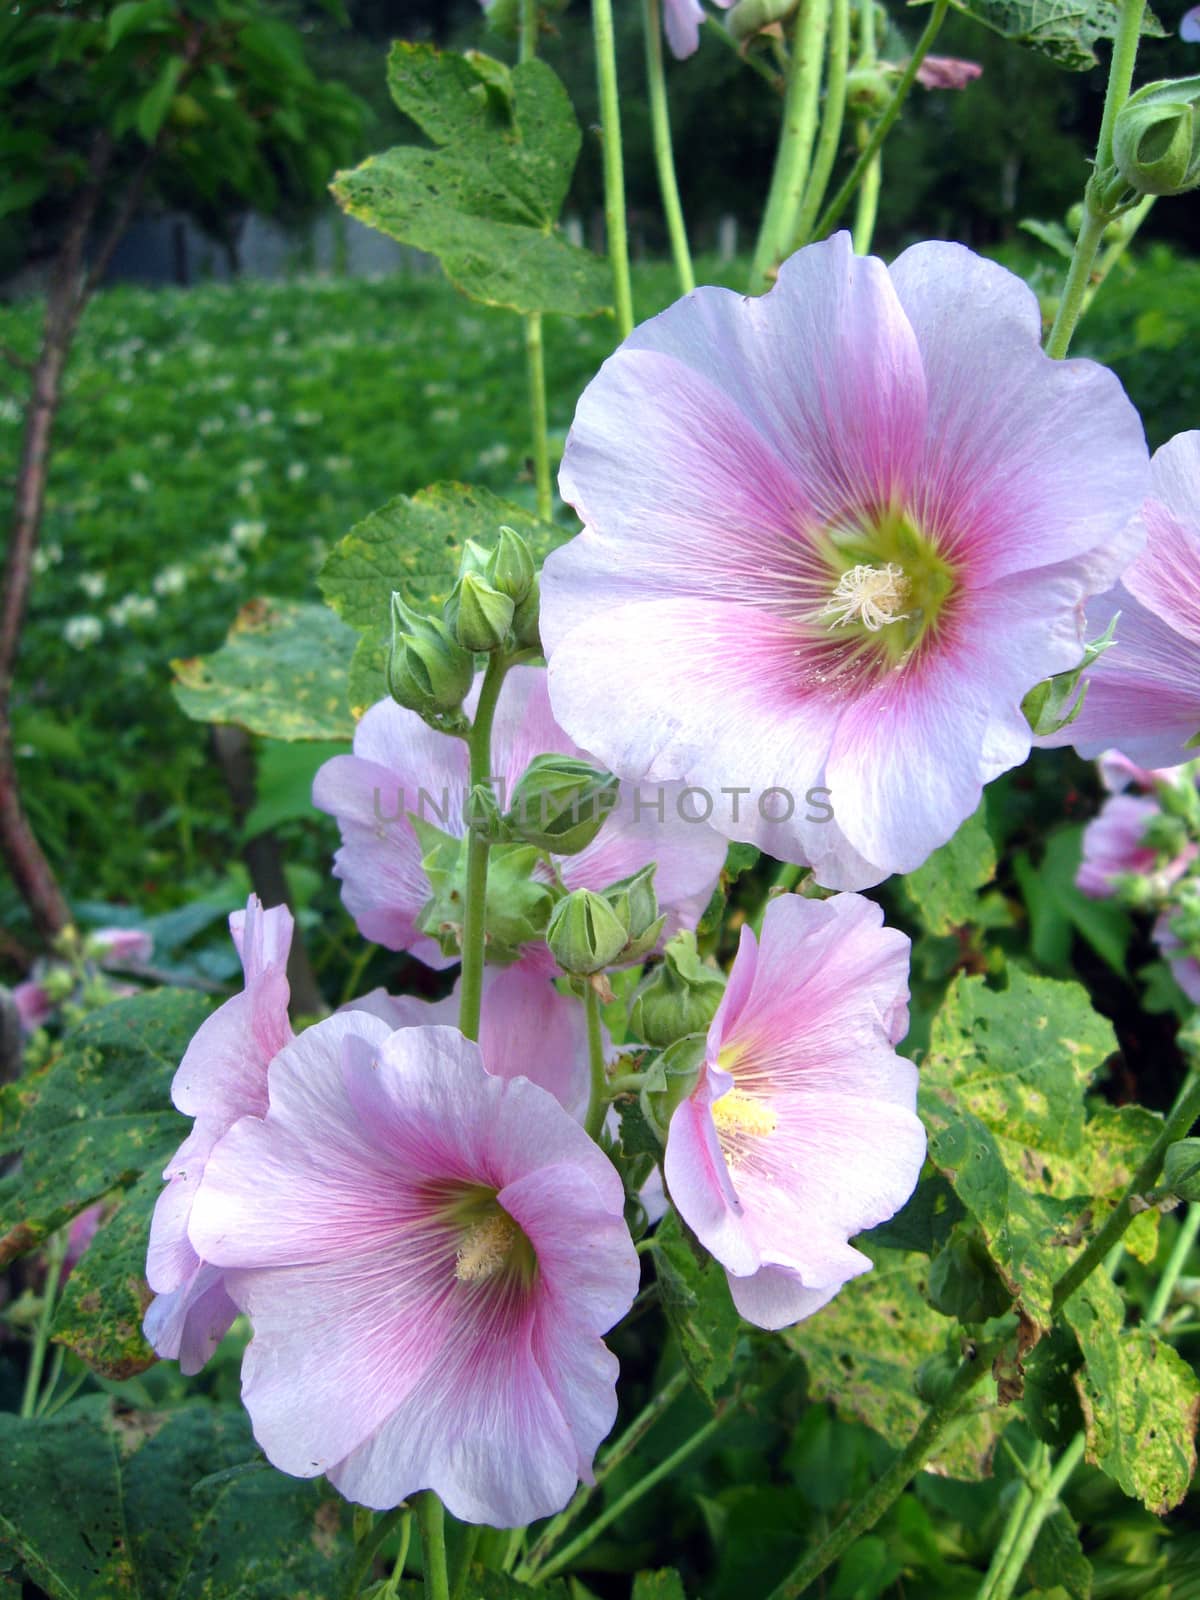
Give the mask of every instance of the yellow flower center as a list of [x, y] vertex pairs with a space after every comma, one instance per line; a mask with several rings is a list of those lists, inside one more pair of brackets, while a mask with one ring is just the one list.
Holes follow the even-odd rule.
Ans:
[[840, 627], [852, 622], [859, 622], [873, 633], [894, 622], [908, 620], [908, 613], [899, 609], [907, 600], [911, 587], [902, 567], [889, 561], [881, 567], [864, 564], [856, 565], [841, 575], [830, 599], [821, 611], [821, 616], [831, 618], [830, 627]]
[[773, 1133], [779, 1119], [773, 1109], [757, 1097], [734, 1087], [712, 1103], [711, 1114], [719, 1135], [745, 1134], [763, 1136]]
[[464, 1234], [456, 1254], [455, 1275], [459, 1281], [471, 1283], [486, 1281], [502, 1270], [508, 1261], [521, 1232], [506, 1213], [497, 1211], [470, 1227]]

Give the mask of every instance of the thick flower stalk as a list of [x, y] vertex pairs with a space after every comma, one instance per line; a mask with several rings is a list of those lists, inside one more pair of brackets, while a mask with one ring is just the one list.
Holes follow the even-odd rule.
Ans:
[[251, 896], [245, 910], [230, 916], [231, 932], [244, 968], [245, 989], [227, 1001], [201, 1025], [183, 1057], [172, 1084], [172, 1100], [178, 1110], [195, 1119], [193, 1129], [163, 1173], [167, 1185], [158, 1200], [152, 1220], [146, 1275], [155, 1296], [145, 1316], [144, 1331], [158, 1355], [177, 1359], [184, 1374], [199, 1372], [234, 1319], [237, 1310], [226, 1291], [222, 1271], [198, 1254], [187, 1231], [196, 1193], [212, 1148], [238, 1117], [262, 1115], [267, 1105], [267, 1071], [270, 1061], [293, 1037], [288, 1015], [289, 990], [286, 969], [294, 922], [286, 906], [265, 911], [257, 897]]
[[188, 1224], [193, 1246], [224, 1273], [225, 1288], [255, 1330], [243, 1366], [243, 1396], [259, 1443], [273, 1464], [300, 1478], [325, 1474], [347, 1498], [381, 1510], [429, 1487], [463, 1520], [515, 1527], [559, 1510], [591, 1468], [594, 1453], [615, 1419], [617, 1364], [600, 1337], [628, 1310], [638, 1286], [638, 1260], [623, 1220], [624, 1190], [614, 1167], [550, 1095], [524, 1079], [504, 1080], [485, 1071], [478, 1047], [453, 1028], [399, 1029], [363, 1012], [345, 1012], [312, 1026], [278, 1054], [270, 1066], [268, 1107], [235, 1123], [209, 1155]]
[[564, 729], [625, 780], [684, 781], [713, 798], [712, 826], [783, 859], [811, 864], [823, 885], [856, 889], [915, 868], [976, 809], [984, 783], [1026, 758], [1032, 740], [1020, 703], [1034, 684], [1081, 661], [1083, 602], [1112, 583], [1137, 550], [1148, 460], [1141, 423], [1114, 376], [1091, 362], [1054, 363], [1040, 352], [1037, 300], [1017, 278], [956, 244], [917, 244], [890, 266], [854, 256], [846, 235], [793, 255], [772, 292], [756, 300], [703, 288], [634, 331], [583, 394], [567, 446], [559, 486], [586, 524], [583, 533], [545, 562], [542, 615], [553, 708]]
[[1050, 745], [1073, 744], [1083, 757], [1097, 757], [1113, 746], [1144, 768], [1167, 768], [1193, 759], [1192, 743], [1200, 734], [1200, 430], [1179, 434], [1156, 452], [1151, 463], [1149, 494], [1144, 506], [1145, 548], [1112, 590], [1091, 600], [1087, 608], [1088, 637], [1099, 637], [1116, 618], [1116, 638], [1086, 674], [1087, 690], [1081, 713], [1069, 726], [1040, 742]]
[[894, 1050], [908, 1026], [909, 940], [883, 925], [880, 907], [855, 894], [823, 901], [781, 895], [767, 907], [760, 944], [746, 925], [723, 999], [708, 1032], [705, 1058], [696, 1087], [670, 1119], [664, 1169], [669, 1193], [683, 1219], [726, 1270], [734, 1302], [745, 1319], [772, 1330], [796, 1322], [825, 1305], [847, 1280], [869, 1269], [871, 1260], [847, 1243], [852, 1236], [889, 1218], [905, 1203], [916, 1183], [925, 1154], [925, 1134], [915, 1112], [917, 1069]]

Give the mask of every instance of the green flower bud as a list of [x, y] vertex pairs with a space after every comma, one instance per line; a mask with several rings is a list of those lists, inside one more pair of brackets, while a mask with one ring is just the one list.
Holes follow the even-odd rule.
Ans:
[[1083, 660], [1074, 668], [1043, 681], [1027, 693], [1022, 702], [1022, 709], [1034, 735], [1047, 735], [1058, 731], [1074, 722], [1083, 708], [1088, 685], [1084, 673], [1115, 641], [1115, 617], [1101, 637], [1085, 645]]
[[512, 623], [513, 633], [516, 645], [523, 649], [541, 650], [539, 626], [540, 600], [540, 583], [536, 574], [527, 593], [515, 608]]
[[473, 786], [466, 797], [464, 814], [468, 828], [492, 844], [512, 842], [513, 836], [507, 827], [501, 813], [498, 800], [490, 784], [481, 783]]
[[391, 601], [392, 638], [387, 663], [386, 675], [389, 692], [397, 703], [427, 717], [459, 710], [473, 680], [475, 667], [471, 655], [460, 647], [440, 620], [422, 616], [406, 605], [399, 594], [394, 592]]
[[1148, 821], [1143, 834], [1143, 842], [1146, 847], [1171, 859], [1177, 857], [1185, 848], [1188, 843], [1187, 825], [1181, 817], [1164, 814], [1159, 814]]
[[1169, 1146], [1165, 1155], [1162, 1186], [1184, 1201], [1193, 1202], [1200, 1200], [1200, 1138], [1191, 1137], [1179, 1140]]
[[[498, 845], [490, 852], [485, 919], [485, 949], [488, 962], [504, 966], [518, 959], [524, 947], [543, 939], [557, 891], [533, 876], [540, 861], [539, 851], [528, 845]], [[410, 818], [423, 850], [422, 866], [432, 891], [417, 920], [419, 929], [437, 941], [445, 956], [459, 957], [466, 899], [467, 839], [454, 838], [414, 815]]]
[[536, 566], [527, 541], [509, 526], [502, 524], [496, 548], [490, 558], [486, 575], [493, 587], [506, 595], [517, 605], [528, 596], [536, 577]]
[[849, 111], [860, 116], [874, 116], [881, 112], [890, 101], [892, 94], [891, 76], [881, 66], [865, 66], [849, 71], [846, 80], [846, 104]]
[[926, 1405], [936, 1405], [946, 1398], [960, 1369], [961, 1359], [957, 1352], [948, 1346], [929, 1357], [918, 1366], [914, 1375], [914, 1388], [917, 1395]]
[[642, 1112], [664, 1142], [675, 1110], [691, 1095], [696, 1086], [706, 1055], [706, 1038], [703, 1032], [676, 1040], [654, 1064], [647, 1076], [647, 1082], [641, 1096]]
[[504, 647], [512, 624], [514, 611], [513, 601], [474, 572], [467, 572], [456, 585], [457, 609], [454, 622], [455, 635], [459, 644], [466, 650], [473, 652], [491, 652]]
[[727, 26], [732, 37], [740, 44], [752, 38], [759, 33], [778, 26], [796, 10], [797, 0], [740, 0], [727, 16]]
[[1113, 157], [1117, 170], [1128, 185], [1140, 195], [1176, 195], [1200, 185], [1200, 134], [1194, 110], [1200, 97], [1200, 77], [1147, 85], [1130, 96], [1117, 116], [1113, 131]]
[[512, 802], [504, 820], [513, 837], [561, 855], [576, 854], [593, 841], [617, 801], [619, 785], [615, 776], [577, 758], [554, 755], [537, 756], [515, 786]]
[[588, 976], [604, 970], [619, 956], [628, 941], [628, 925], [605, 897], [586, 889], [579, 889], [567, 895], [554, 907], [546, 933], [546, 941], [562, 971], [575, 976]]
[[705, 1034], [724, 992], [725, 980], [718, 970], [703, 963], [699, 955], [694, 934], [685, 930], [672, 938], [665, 947], [662, 964], [644, 980], [636, 992], [630, 1014], [630, 1026], [638, 1037], [654, 1047], [663, 1048], [688, 1035]]
[[638, 873], [609, 886], [604, 893], [627, 926], [629, 939], [621, 954], [621, 961], [628, 962], [639, 960], [656, 947], [666, 920], [664, 915], [660, 915], [653, 882], [656, 867], [653, 863]]

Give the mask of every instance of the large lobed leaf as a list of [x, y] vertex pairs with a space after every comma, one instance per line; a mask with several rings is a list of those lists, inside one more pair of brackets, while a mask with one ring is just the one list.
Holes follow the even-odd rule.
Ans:
[[399, 146], [338, 175], [331, 188], [340, 205], [359, 220], [407, 244], [436, 255], [452, 281], [473, 299], [525, 313], [550, 312], [588, 316], [608, 308], [610, 290], [606, 265], [592, 253], [567, 243], [554, 229], [570, 181], [582, 137], [566, 91], [551, 69], [536, 59], [509, 69], [486, 56], [443, 53], [429, 45], [397, 42], [388, 63], [389, 88], [399, 109], [414, 120], [435, 147]]
[[490, 549], [502, 524], [510, 526], [527, 540], [537, 563], [566, 537], [564, 531], [484, 489], [456, 483], [439, 483], [407, 496], [401, 494], [361, 521], [333, 548], [319, 575], [323, 595], [341, 618], [362, 635], [349, 672], [349, 701], [356, 718], [387, 693], [384, 674], [390, 635], [390, 595], [395, 590], [414, 608], [430, 611], [440, 608], [454, 584], [464, 543], [471, 539]]
[[1094, 1012], [1082, 987], [1012, 971], [1008, 989], [997, 992], [975, 977], [957, 979], [935, 1021], [930, 1051], [921, 1072], [921, 1110], [930, 1134], [930, 1155], [980, 1227], [994, 1263], [1037, 1336], [1049, 1327], [1053, 1286], [1091, 1225], [1111, 1206], [1157, 1129], [1159, 1120], [1137, 1108], [1087, 1115], [1084, 1092], [1116, 1044], [1109, 1024]]
[[251, 600], [239, 610], [225, 644], [211, 656], [173, 660], [175, 697], [187, 716], [199, 721], [237, 724], [254, 733], [285, 741], [350, 739], [354, 729], [347, 702], [347, 678], [355, 640], [352, 631], [323, 605], [261, 599]]
[[996, 850], [986, 825], [986, 807], [982, 803], [977, 811], [962, 824], [950, 840], [934, 852], [922, 866], [902, 879], [905, 891], [914, 904], [924, 925], [932, 934], [944, 935], [975, 920], [979, 911], [978, 890], [993, 880], [997, 866]]
[[678, 1342], [684, 1365], [697, 1388], [711, 1406], [732, 1372], [740, 1324], [730, 1293], [724, 1269], [712, 1258], [701, 1259], [684, 1232], [676, 1214], [671, 1211], [656, 1231], [654, 1253], [656, 1270], [664, 1311]]
[[[953, 0], [956, 7], [1006, 38], [1037, 51], [1062, 67], [1085, 72], [1098, 64], [1099, 58], [1094, 47], [1098, 40], [1112, 40], [1116, 34], [1121, 9], [1115, 0]], [[1142, 22], [1142, 35], [1162, 37], [1165, 30], [1148, 9]]]
[[244, 1413], [200, 1402], [169, 1413], [123, 1413], [104, 1395], [72, 1403], [54, 1418], [24, 1420], [0, 1413], [0, 1544], [17, 1557], [29, 1578], [55, 1600], [313, 1600], [341, 1592], [335, 1580], [351, 1556], [350, 1508], [323, 1483], [302, 1482], [262, 1469]]

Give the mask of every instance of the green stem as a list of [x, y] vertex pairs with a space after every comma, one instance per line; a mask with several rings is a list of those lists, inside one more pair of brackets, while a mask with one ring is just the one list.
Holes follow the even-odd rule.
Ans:
[[1034, 1447], [1033, 1455], [1028, 1467], [1010, 1450], [1021, 1476], [1020, 1482], [1016, 1485], [1004, 1529], [977, 1594], [976, 1600], [990, 1600], [994, 1586], [1019, 1538], [1026, 1519], [1034, 1502], [1040, 1480], [1045, 1476], [1049, 1457], [1048, 1447], [1039, 1441]]
[[631, 279], [628, 252], [622, 149], [612, 6], [612, 0], [593, 0], [592, 9], [594, 42], [598, 79], [602, 136], [606, 226], [617, 322], [621, 338], [627, 337], [634, 325]]
[[667, 1458], [646, 1474], [614, 1501], [563, 1550], [534, 1574], [533, 1583], [540, 1584], [562, 1572], [598, 1538], [600, 1534], [659, 1483], [674, 1472], [715, 1434], [735, 1408], [728, 1403]]
[[610, 1097], [604, 1055], [599, 996], [593, 984], [585, 979], [584, 1002], [587, 1027], [590, 1085], [589, 1103], [584, 1128], [593, 1141], [598, 1139], [603, 1125]]
[[1191, 1204], [1181, 1224], [1173, 1247], [1146, 1314], [1145, 1325], [1157, 1327], [1165, 1315], [1176, 1284], [1186, 1264], [1200, 1228], [1200, 1204]]
[[[472, 829], [468, 834], [466, 898], [462, 939], [462, 965], [459, 1020], [460, 1029], [467, 1038], [477, 1040], [479, 1032], [485, 949], [486, 902], [489, 848], [488, 841]], [[489, 656], [473, 724], [468, 738], [470, 786], [490, 783], [491, 731], [500, 690], [509, 664], [507, 659], [498, 652]]]
[[467, 1529], [455, 1567], [455, 1574], [450, 1586], [450, 1600], [464, 1600], [466, 1585], [470, 1576], [470, 1570], [484, 1529], [477, 1525]]
[[882, 153], [877, 150], [866, 166], [856, 199], [855, 217], [852, 227], [852, 242], [855, 254], [866, 255], [870, 252], [877, 215], [882, 178]]
[[614, 1470], [630, 1456], [653, 1426], [685, 1389], [688, 1381], [686, 1371], [681, 1368], [643, 1409], [620, 1438], [611, 1445], [597, 1464], [592, 1485], [582, 1485], [566, 1508], [547, 1525], [515, 1575], [523, 1582], [546, 1560], [566, 1530], [577, 1517], [596, 1490]]
[[380, 1600], [393, 1600], [398, 1593], [405, 1569], [411, 1539], [412, 1517], [411, 1508], [405, 1506], [400, 1522], [400, 1542], [390, 1575]]
[[807, 180], [814, 139], [829, 0], [801, 0], [796, 16], [781, 132], [769, 193], [752, 264], [748, 292], [757, 294], [770, 287], [793, 238]]
[[662, 35], [661, 0], [643, 0], [643, 20], [652, 133], [661, 197], [681, 293], [689, 293], [696, 287], [685, 223], [677, 184], [665, 80]]
[[1051, 1473], [1047, 1469], [1050, 1455], [1045, 1445], [1038, 1445], [1030, 1475], [1035, 1487], [1022, 1489], [1028, 1501], [1020, 1522], [1013, 1524], [1014, 1536], [1008, 1540], [1002, 1563], [994, 1560], [977, 1600], [1009, 1600], [1019, 1580], [1043, 1525], [1057, 1507], [1061, 1493], [1082, 1458], [1085, 1446], [1085, 1436], [1080, 1432], [1065, 1450]]
[[49, 1241], [46, 1253], [46, 1270], [41, 1310], [30, 1354], [20, 1413], [21, 1418], [28, 1419], [34, 1415], [39, 1395], [41, 1380], [56, 1304], [56, 1299], [66, 1253], [66, 1233], [61, 1232]]
[[950, 0], [934, 0], [932, 13], [912, 55], [895, 87], [890, 101], [872, 130], [852, 169], [822, 215], [813, 232], [815, 238], [825, 237], [840, 218], [871, 163], [877, 155], [896, 120], [916, 79], [917, 73], [943, 24]]
[[792, 863], [782, 863], [768, 889], [766, 896], [751, 920], [751, 926], [756, 935], [760, 934], [766, 909], [774, 899], [795, 889], [807, 869]]
[[1156, 197], [1148, 194], [1121, 218], [1121, 232], [1100, 255], [1092, 272], [1090, 282], [1085, 291], [1081, 313], [1086, 312], [1113, 268], [1130, 244], [1154, 204]]
[[532, 59], [536, 56], [540, 29], [540, 17], [539, 0], [521, 0], [520, 15], [519, 61], [523, 62]]
[[962, 1365], [941, 1401], [931, 1407], [907, 1447], [817, 1548], [799, 1562], [771, 1594], [768, 1600], [796, 1600], [863, 1534], [867, 1532], [891, 1506], [935, 1449], [943, 1433], [965, 1410], [975, 1386], [990, 1373], [992, 1360], [1001, 1345], [978, 1346]]
[[380, 1547], [395, 1528], [408, 1522], [412, 1516], [408, 1505], [401, 1505], [376, 1521], [355, 1549], [353, 1562], [347, 1574], [343, 1590], [345, 1600], [355, 1600], [365, 1579], [369, 1576], [372, 1565]]
[[829, 50], [825, 102], [810, 175], [798, 221], [794, 243], [797, 247], [807, 242], [824, 197], [840, 146], [844, 121], [850, 33], [850, 0], [832, 0]]
[[547, 409], [542, 314], [535, 313], [525, 316], [525, 342], [530, 406], [531, 436], [538, 516], [544, 521], [551, 521], [553, 513], [553, 496], [547, 432]]
[[607, 1079], [606, 1088], [606, 1097], [610, 1100], [622, 1094], [640, 1092], [645, 1080], [644, 1075], [639, 1073], [631, 1073], [613, 1076]]
[[1093, 267], [1106, 225], [1112, 220], [1112, 213], [1098, 202], [1095, 187], [1097, 179], [1111, 175], [1113, 130], [1117, 116], [1130, 94], [1146, 0], [1122, 0], [1111, 59], [1105, 101], [1092, 176], [1085, 189], [1083, 215], [1055, 320], [1046, 342], [1046, 353], [1059, 360], [1066, 355], [1073, 333], [1087, 301]]
[[415, 1507], [421, 1539], [426, 1600], [450, 1600], [444, 1532], [444, 1511], [441, 1501], [432, 1490], [426, 1490], [415, 1497]]
[[1200, 1071], [1191, 1069], [1157, 1139], [1136, 1171], [1123, 1197], [1085, 1248], [1055, 1283], [1052, 1298], [1052, 1313], [1057, 1313], [1124, 1234], [1135, 1214], [1131, 1205], [1132, 1197], [1142, 1195], [1151, 1189], [1159, 1176], [1168, 1146], [1187, 1134], [1200, 1112]]

